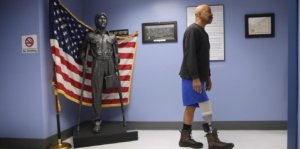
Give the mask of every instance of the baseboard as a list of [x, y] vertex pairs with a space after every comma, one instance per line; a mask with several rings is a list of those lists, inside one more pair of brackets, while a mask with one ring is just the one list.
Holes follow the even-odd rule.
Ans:
[[0, 149], [22, 149], [26, 148], [31, 149], [42, 149], [46, 148], [45, 144], [47, 143], [46, 139], [35, 139], [17, 138], [0, 138]]
[[[214, 128], [221, 130], [287, 130], [287, 121], [217, 121], [213, 123]], [[46, 139], [42, 139], [10, 138], [0, 138], [0, 149], [22, 149], [26, 148], [35, 149], [48, 149], [49, 145], [57, 143], [57, 134], [51, 136]], [[127, 129], [130, 130], [179, 130], [182, 126], [182, 122], [135, 122], [127, 122]], [[73, 132], [73, 127], [66, 130], [62, 131], [62, 140], [71, 137]], [[201, 128], [202, 122], [196, 122], [192, 125], [194, 130], [199, 130], [203, 128]], [[120, 122], [113, 122], [116, 123], [122, 123]]]
[[[287, 121], [215, 121], [217, 122], [213, 122], [213, 127], [220, 130], [287, 130]], [[128, 126], [127, 125], [128, 129], [147, 130], [177, 130], [181, 128], [182, 126], [182, 122], [127, 122]], [[194, 122], [193, 124], [193, 128], [194, 130], [198, 130], [202, 129], [201, 125], [202, 127], [203, 122]]]
[[[51, 136], [46, 139], [36, 139], [18, 138], [0, 138], [0, 149], [48, 149], [51, 144], [53, 144], [58, 143], [57, 134]], [[66, 139], [72, 136], [73, 130], [73, 128], [74, 127], [70, 128], [61, 132], [62, 136], [62, 140]]]

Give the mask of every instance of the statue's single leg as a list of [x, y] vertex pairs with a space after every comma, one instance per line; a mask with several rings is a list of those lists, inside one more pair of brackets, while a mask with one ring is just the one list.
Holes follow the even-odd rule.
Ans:
[[92, 81], [93, 99], [92, 105], [93, 109], [94, 116], [94, 127], [93, 131], [96, 133], [99, 133], [101, 128], [102, 119], [101, 115], [102, 111], [101, 103], [102, 97], [102, 91], [103, 85], [104, 71], [103, 67], [100, 66], [102, 65], [101, 61], [94, 61], [93, 64]]

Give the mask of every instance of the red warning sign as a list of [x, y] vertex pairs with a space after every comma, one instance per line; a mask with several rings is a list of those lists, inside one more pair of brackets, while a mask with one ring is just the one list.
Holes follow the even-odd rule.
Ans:
[[33, 35], [23, 35], [22, 38], [22, 53], [36, 53], [38, 51], [37, 44], [37, 35], [35, 34], [31, 34]]
[[25, 40], [25, 45], [28, 47], [32, 47], [34, 44], [34, 39], [31, 37], [27, 37]]

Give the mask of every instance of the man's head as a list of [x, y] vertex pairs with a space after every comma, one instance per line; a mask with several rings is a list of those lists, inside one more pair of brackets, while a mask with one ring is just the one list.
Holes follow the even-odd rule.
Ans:
[[213, 15], [210, 8], [207, 4], [202, 4], [198, 6], [197, 6], [195, 10], [196, 23], [197, 22], [201, 22], [201, 24], [205, 26], [206, 24], [210, 24], [211, 23], [213, 19]]
[[98, 14], [96, 14], [95, 19], [95, 24], [98, 30], [100, 28], [105, 28], [107, 25], [107, 17], [106, 13], [102, 12]]

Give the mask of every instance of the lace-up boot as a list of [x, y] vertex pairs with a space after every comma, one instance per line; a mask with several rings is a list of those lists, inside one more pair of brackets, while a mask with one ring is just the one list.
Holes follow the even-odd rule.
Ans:
[[182, 147], [200, 148], [204, 147], [202, 146], [204, 145], [200, 142], [196, 142], [193, 138], [192, 140], [191, 134], [191, 130], [181, 130], [181, 137], [179, 142], [179, 146]]

